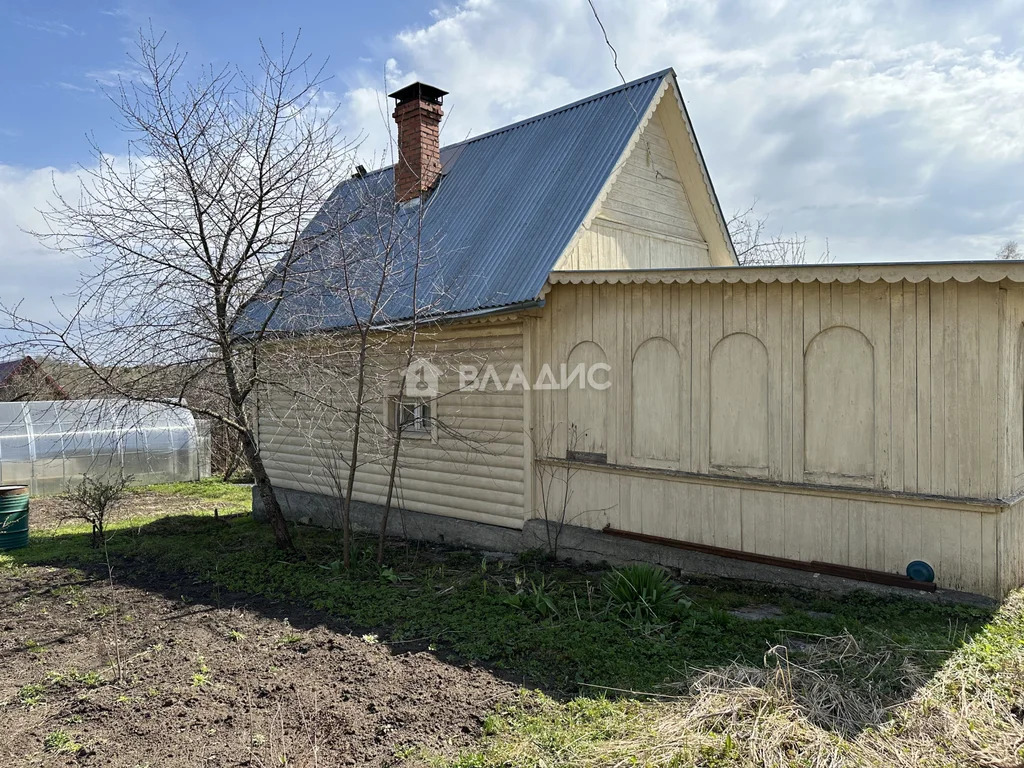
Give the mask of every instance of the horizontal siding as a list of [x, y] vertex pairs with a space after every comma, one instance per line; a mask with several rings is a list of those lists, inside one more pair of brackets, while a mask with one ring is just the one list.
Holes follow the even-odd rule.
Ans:
[[608, 192], [598, 213], [598, 217], [623, 224], [633, 229], [680, 238], [703, 241], [681, 183], [679, 171], [662, 120], [664, 109], [675, 108], [670, 99], [664, 99], [654, 113], [636, 145], [627, 158]]
[[709, 266], [708, 248], [703, 242], [673, 238], [641, 231], [597, 219], [580, 237], [577, 243], [558, 264], [557, 270], [626, 269], [652, 269]]
[[676, 109], [671, 99], [666, 98], [659, 105], [637, 143], [620, 168], [594, 219], [556, 266], [557, 270], [624, 269], [655, 269], [708, 266], [711, 262], [708, 247], [695, 222], [692, 210], [680, 180], [680, 171], [667, 137], [663, 121], [666, 109]]
[[[401, 446], [395, 507], [515, 527], [523, 525], [524, 465], [523, 395], [521, 391], [499, 391], [492, 385], [480, 391], [459, 391], [458, 366], [493, 367], [502, 381], [523, 361], [523, 340], [521, 324], [493, 325], [477, 324], [421, 333], [416, 355], [435, 362], [441, 370], [440, 395], [432, 406], [438, 425], [436, 439], [406, 433]], [[261, 445], [272, 481], [279, 487], [337, 496], [334, 475], [342, 476], [346, 471], [337, 458], [349, 456], [354, 422], [354, 373], [349, 355], [338, 352], [333, 361], [314, 374], [308, 365], [302, 376], [262, 393], [259, 420]], [[385, 426], [387, 394], [395, 394], [404, 360], [402, 339], [382, 343], [371, 355], [370, 391], [367, 395], [354, 499], [365, 502], [384, 503], [389, 479], [391, 436]]]

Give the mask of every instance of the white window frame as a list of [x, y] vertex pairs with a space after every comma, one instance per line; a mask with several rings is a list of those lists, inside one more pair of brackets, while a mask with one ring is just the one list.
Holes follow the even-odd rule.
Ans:
[[[435, 415], [436, 405], [435, 399], [431, 398], [412, 397], [407, 395], [400, 397], [397, 392], [387, 397], [385, 406], [387, 410], [388, 427], [395, 435], [400, 431], [403, 438], [428, 439], [433, 442], [437, 442], [437, 427]], [[415, 416], [411, 422], [400, 423], [399, 408], [408, 409], [411, 405], [414, 410]]]

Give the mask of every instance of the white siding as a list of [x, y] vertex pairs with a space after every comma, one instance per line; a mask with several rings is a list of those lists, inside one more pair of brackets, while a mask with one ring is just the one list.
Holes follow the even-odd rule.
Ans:
[[695, 221], [692, 209], [681, 181], [681, 171], [666, 132], [667, 110], [678, 109], [670, 93], [661, 101], [634, 147], [625, 158], [589, 227], [556, 266], [557, 270], [670, 268], [711, 265], [708, 247]]
[[636, 230], [704, 243], [681, 183], [679, 169], [667, 138], [661, 115], [663, 110], [675, 106], [666, 98], [655, 111], [636, 145], [625, 160], [603, 202], [597, 217]]
[[[402, 442], [396, 505], [411, 510], [444, 515], [521, 528], [524, 516], [524, 400], [521, 388], [499, 392], [492, 380], [482, 391], [459, 391], [458, 366], [464, 364], [478, 367], [482, 372], [491, 364], [503, 383], [523, 359], [522, 325], [516, 323], [504, 325], [477, 324], [425, 332], [420, 337], [417, 356], [433, 361], [441, 369], [440, 396], [432, 405], [439, 424], [436, 439], [406, 434]], [[313, 374], [313, 381], [276, 388], [262, 395], [260, 407], [260, 439], [271, 480], [279, 487], [336, 496], [324, 454], [347, 453], [351, 440], [353, 406], [351, 366], [339, 367], [335, 380], [325, 383], [325, 375]], [[370, 368], [383, 373], [366, 398], [368, 412], [360, 441], [362, 457], [353, 497], [361, 502], [384, 503], [389, 476], [390, 436], [385, 427], [386, 394], [396, 392], [403, 359], [401, 339], [374, 353]], [[325, 409], [305, 395], [315, 391], [317, 401], [331, 400], [332, 408]]]

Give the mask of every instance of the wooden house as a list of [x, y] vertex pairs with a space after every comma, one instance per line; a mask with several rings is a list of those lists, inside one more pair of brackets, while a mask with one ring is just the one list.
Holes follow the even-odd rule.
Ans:
[[[557, 521], [604, 540], [634, 539], [739, 560], [902, 584], [910, 563], [928, 564], [938, 588], [1000, 597], [1024, 580], [1024, 264], [1001, 262], [740, 267], [673, 72], [667, 70], [453, 146], [440, 148], [437, 128], [445, 92], [420, 84], [396, 92], [400, 158], [398, 165], [344, 182], [306, 235], [323, 234], [346, 191], [375, 179], [388, 189], [397, 212], [414, 210], [419, 234], [437, 244], [435, 259], [422, 277], [430, 309], [417, 313], [401, 290], [389, 302], [391, 324], [412, 317], [421, 332], [415, 355], [435, 366], [436, 385], [418, 401], [415, 393], [394, 399], [403, 366], [401, 332], [374, 349], [382, 375], [371, 398], [367, 445], [385, 444], [403, 426], [396, 503], [436, 538], [526, 547], [525, 532], [551, 525], [554, 493]], [[336, 492], [315, 446], [351, 439], [342, 422], [316, 417], [291, 386], [261, 393], [260, 440], [278, 494], [291, 517], [322, 522]], [[290, 338], [316, 338], [319, 345], [341, 344], [353, 320], [322, 294], [313, 313], [307, 290], [253, 315]], [[387, 450], [360, 467], [354, 493], [365, 516], [384, 502], [390, 474]], [[600, 371], [599, 382], [582, 382], [576, 371]], [[489, 374], [467, 380], [468, 369]]]

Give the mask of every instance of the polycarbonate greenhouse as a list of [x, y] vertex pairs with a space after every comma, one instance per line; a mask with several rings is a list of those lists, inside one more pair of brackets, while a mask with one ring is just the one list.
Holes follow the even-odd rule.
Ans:
[[209, 455], [208, 440], [189, 411], [178, 407], [136, 403], [109, 399], [0, 403], [0, 485], [28, 485], [32, 494], [58, 493], [85, 474], [92, 476], [120, 472], [133, 476], [135, 484], [196, 480], [209, 475]]

